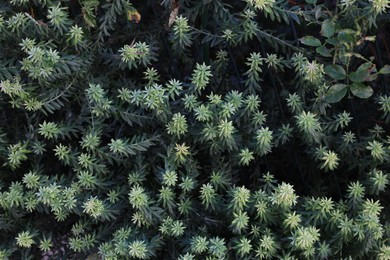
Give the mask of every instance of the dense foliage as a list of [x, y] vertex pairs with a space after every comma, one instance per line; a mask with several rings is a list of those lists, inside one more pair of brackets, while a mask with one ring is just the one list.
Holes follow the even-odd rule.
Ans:
[[39, 259], [44, 256], [52, 256], [56, 259], [283, 259], [390, 259], [390, 195], [389, 191], [390, 133], [389, 38], [390, 0], [342, 0], [338, 1], [248, 0], [242, 1], [208, 0], [165, 0], [159, 1], [105, 0], [9, 0], [0, 3], [0, 259]]

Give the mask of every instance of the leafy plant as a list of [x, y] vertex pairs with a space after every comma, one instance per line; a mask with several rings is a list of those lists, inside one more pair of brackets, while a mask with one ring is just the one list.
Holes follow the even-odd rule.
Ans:
[[388, 33], [389, 0], [343, 0], [339, 2], [307, 0], [303, 2], [277, 0], [213, 1], [171, 0], [138, 2], [125, 0], [102, 1], [92, 0], [69, 1], [14, 0], [0, 2], [0, 209], [0, 259], [35, 259], [49, 256], [60, 259], [326, 259], [390, 259], [389, 207], [390, 115]]

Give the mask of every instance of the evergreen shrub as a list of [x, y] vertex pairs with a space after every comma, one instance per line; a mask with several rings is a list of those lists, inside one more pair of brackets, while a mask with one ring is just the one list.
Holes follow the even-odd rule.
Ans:
[[163, 0], [159, 1], [107, 0], [11, 0], [0, 3], [0, 259], [210, 259], [390, 259], [390, 213], [389, 172], [390, 155], [389, 16], [390, 0], [244, 0]]

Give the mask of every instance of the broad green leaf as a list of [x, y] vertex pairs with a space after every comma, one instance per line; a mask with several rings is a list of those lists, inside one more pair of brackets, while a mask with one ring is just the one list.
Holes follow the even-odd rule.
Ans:
[[331, 51], [333, 50], [327, 48], [324, 46], [319, 46], [321, 47], [317, 47], [316, 50], [317, 53], [324, 57], [332, 57]]
[[350, 87], [350, 89], [353, 95], [360, 98], [365, 99], [369, 98], [373, 93], [373, 89], [369, 86], [367, 86], [361, 83], [353, 83]]
[[353, 42], [355, 37], [354, 36], [356, 35], [356, 31], [349, 29], [343, 29], [345, 30], [341, 30], [338, 34], [337, 39], [340, 41], [348, 43]]
[[386, 65], [380, 69], [378, 73], [381, 74], [389, 74], [390, 72], [390, 65]]
[[336, 103], [340, 101], [346, 94], [347, 92], [347, 85], [343, 84], [335, 84], [329, 88], [325, 96], [326, 101], [329, 103]]
[[363, 72], [355, 71], [357, 72], [353, 72], [349, 74], [349, 77], [352, 82], [356, 83], [360, 83], [364, 81], [366, 76], [367, 75]]
[[345, 72], [344, 68], [339, 65], [329, 65], [325, 67], [325, 71], [327, 75], [328, 75], [332, 78], [336, 80], [340, 80], [345, 79], [346, 75], [346, 70]]
[[373, 74], [369, 74], [365, 79], [365, 81], [373, 81], [377, 79], [377, 75], [379, 74], [375, 73]]
[[357, 70], [354, 72], [350, 73], [349, 77], [353, 82], [357, 83], [365, 81], [371, 81], [375, 79], [376, 79], [376, 67], [370, 62], [366, 62], [359, 66]]
[[339, 44], [339, 40], [338, 39], [333, 37], [334, 38], [326, 39], [326, 43], [328, 43], [335, 46], [335, 45]]
[[312, 36], [306, 36], [300, 39], [300, 41], [305, 45], [316, 47], [321, 46], [321, 41], [316, 38]]
[[376, 68], [374, 64], [370, 62], [366, 62], [362, 64], [358, 67], [357, 71], [365, 71], [372, 72], [376, 71]]
[[332, 20], [328, 19], [327, 19], [322, 23], [321, 30], [321, 35], [322, 35], [327, 38], [329, 38], [333, 36], [335, 29], [335, 24]]

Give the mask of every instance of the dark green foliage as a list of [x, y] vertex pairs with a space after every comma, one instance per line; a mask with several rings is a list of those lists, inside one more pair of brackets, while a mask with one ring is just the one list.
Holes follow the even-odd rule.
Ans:
[[226, 1], [165, 0], [161, 1], [96, 0], [64, 1], [38, 0], [0, 0], [0, 259], [38, 259], [51, 254], [57, 259], [281, 259], [390, 259], [390, 202], [389, 198], [390, 128], [389, 52], [386, 44], [390, 1], [386, 0], [324, 2], [309, 0], [305, 2], [264, 0]]

